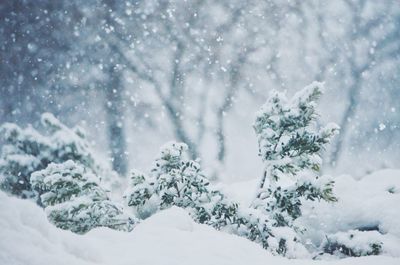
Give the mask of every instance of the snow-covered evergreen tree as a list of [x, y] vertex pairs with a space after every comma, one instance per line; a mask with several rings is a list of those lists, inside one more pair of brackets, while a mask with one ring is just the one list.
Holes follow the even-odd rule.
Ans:
[[0, 159], [0, 188], [5, 191], [23, 198], [29, 198], [36, 197], [30, 186], [30, 175], [34, 172], [46, 168], [50, 162], [61, 163], [70, 160], [77, 161], [94, 172], [101, 177], [107, 178], [114, 173], [103, 169], [96, 161], [89, 144], [85, 137], [84, 131], [78, 127], [71, 129], [66, 126], [49, 113], [44, 113], [41, 120], [45, 134], [40, 133], [30, 126], [24, 129], [12, 123], [3, 124], [0, 129], [1, 134], [5, 144], [2, 148]]
[[339, 128], [334, 124], [329, 124], [321, 129], [317, 129], [316, 119], [319, 115], [316, 111], [316, 104], [322, 93], [323, 88], [321, 83], [315, 82], [294, 95], [292, 99], [288, 99], [284, 94], [274, 91], [266, 103], [257, 114], [254, 128], [258, 138], [259, 154], [264, 162], [265, 167], [253, 205], [255, 208], [262, 209], [273, 221], [273, 227], [292, 227], [297, 231], [302, 230], [295, 227], [293, 223], [301, 214], [301, 208], [302, 200], [323, 200], [331, 202], [337, 201], [332, 192], [333, 182], [327, 178], [320, 177], [321, 159], [321, 153], [326, 145], [337, 132]]
[[136, 222], [135, 219], [125, 215], [120, 205], [110, 200], [106, 192], [100, 185], [98, 177], [92, 173], [90, 168], [86, 168], [82, 165], [71, 160], [59, 164], [51, 163], [45, 169], [32, 173], [30, 181], [32, 186], [40, 195], [41, 200], [50, 221], [58, 227], [78, 233], [84, 233], [96, 227], [107, 227], [119, 230], [130, 231]]
[[143, 174], [139, 172], [133, 172], [131, 179], [131, 189], [127, 191], [126, 196], [129, 206], [134, 206], [142, 218], [146, 217], [151, 214], [150, 209], [154, 211], [168, 208], [172, 206], [176, 206], [189, 209], [194, 220], [200, 223], [207, 223], [218, 229], [226, 225], [227, 219], [234, 218], [238, 208], [237, 204], [227, 202], [221, 192], [209, 189], [209, 182], [202, 173], [199, 163], [185, 158], [187, 148], [187, 144], [171, 142], [162, 147], [160, 157], [156, 159], [155, 164], [151, 172], [151, 176], [147, 177]]

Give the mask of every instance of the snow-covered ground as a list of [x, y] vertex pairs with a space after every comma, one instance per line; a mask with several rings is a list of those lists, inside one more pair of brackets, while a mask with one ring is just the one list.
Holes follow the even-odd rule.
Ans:
[[[139, 224], [132, 232], [128, 233], [102, 228], [97, 228], [84, 235], [78, 235], [58, 229], [48, 222], [43, 210], [30, 201], [22, 200], [0, 193], [0, 265], [23, 265], [64, 264], [68, 265], [109, 264], [115, 265], [130, 264], [141, 265], [150, 264], [154, 265], [205, 264], [228, 265], [243, 264], [290, 264], [294, 265], [313, 264], [349, 264], [353, 265], [362, 264], [400, 264], [400, 207], [400, 170], [383, 170], [357, 180], [349, 176], [336, 177], [336, 193], [340, 201], [333, 205], [319, 203], [309, 204], [305, 207], [305, 217], [300, 221], [314, 228], [308, 235], [313, 240], [318, 240], [320, 234], [338, 232], [368, 226], [377, 226], [384, 242], [384, 255], [359, 258], [350, 258], [326, 261], [302, 260], [294, 260], [273, 256], [256, 244], [243, 238], [214, 230], [207, 226], [194, 223], [184, 210], [177, 208], [162, 211]], [[244, 204], [249, 202], [255, 189], [255, 180], [227, 185], [225, 189], [231, 196], [239, 200]]]
[[[349, 175], [341, 175], [334, 178], [335, 184], [334, 192], [338, 199], [338, 203], [314, 202], [304, 202], [303, 215], [298, 222], [309, 229], [304, 235], [304, 240], [310, 240], [316, 245], [320, 244], [327, 234], [341, 233], [345, 231], [361, 229], [363, 230], [378, 229], [379, 233], [368, 233], [368, 235], [384, 243], [383, 252], [388, 255], [393, 256], [400, 257], [400, 170], [388, 169], [384, 169], [359, 178], [355, 178]], [[257, 180], [252, 180], [233, 183], [224, 187], [224, 192], [244, 205], [249, 205], [253, 197], [254, 191], [257, 184]]]

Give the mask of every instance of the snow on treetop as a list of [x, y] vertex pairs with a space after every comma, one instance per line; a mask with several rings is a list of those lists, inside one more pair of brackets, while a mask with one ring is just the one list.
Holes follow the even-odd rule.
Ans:
[[153, 170], [153, 171], [157, 171], [162, 170], [165, 166], [170, 168], [177, 167], [181, 161], [185, 153], [188, 149], [188, 146], [184, 143], [180, 143], [171, 141], [163, 145], [160, 149], [160, 153], [159, 157], [155, 160], [155, 164]]
[[315, 81], [308, 85], [293, 95], [291, 103], [294, 106], [296, 106], [303, 102], [312, 103], [317, 101], [324, 92], [325, 90], [324, 83]]
[[326, 133], [331, 132], [335, 133], [333, 134], [338, 134], [340, 129], [340, 127], [335, 123], [333, 122], [329, 122], [331, 123], [326, 124], [321, 130]]
[[256, 114], [256, 120], [254, 124], [254, 128], [258, 134], [262, 132], [267, 135], [274, 136], [270, 129], [275, 130], [279, 136], [281, 130], [289, 129], [294, 130], [305, 127], [310, 124], [316, 116], [315, 109], [317, 102], [324, 90], [323, 83], [318, 82], [314, 82], [298, 92], [290, 99], [287, 98], [286, 94], [275, 90], [272, 91], [267, 101]]
[[[54, 163], [50, 163], [45, 169], [32, 173], [30, 180], [34, 189], [43, 191], [45, 193], [41, 195], [43, 202], [47, 202], [47, 198], [50, 204], [52, 204], [62, 198], [59, 196], [64, 196], [68, 197], [75, 196], [82, 194], [86, 191], [84, 187], [87, 188], [92, 185], [99, 186], [99, 179], [90, 171], [84, 168], [84, 166], [71, 160], [65, 162], [60, 164]], [[102, 192], [96, 192], [94, 196], [106, 197], [106, 193], [100, 194]], [[50, 198], [56, 196], [58, 200], [54, 200]]]
[[170, 157], [180, 157], [184, 151], [188, 150], [188, 146], [184, 143], [181, 143], [172, 141], [165, 144], [160, 148], [161, 158]]
[[[268, 99], [266, 103], [261, 107], [259, 111], [256, 112], [256, 121], [260, 119], [271, 118], [269, 119], [274, 119], [272, 113], [280, 112], [276, 108], [283, 103], [284, 104], [288, 103], [287, 102], [287, 98], [285, 93], [280, 92], [276, 90], [272, 90], [274, 91], [271, 91]], [[266, 117], [267, 114], [271, 114], [267, 116]]]
[[44, 145], [48, 145], [49, 141], [43, 136], [40, 133], [35, 130], [30, 126], [24, 129], [21, 128], [17, 125], [13, 123], [4, 123], [0, 128], [0, 133], [2, 134], [2, 138], [6, 141], [12, 143], [16, 143], [26, 141], [33, 142], [37, 142], [39, 146], [40, 145], [42, 144]]
[[[69, 160], [61, 164], [57, 163], [50, 163], [45, 169], [32, 173], [31, 178], [31, 182], [43, 181], [44, 183], [48, 183], [48, 185], [53, 185], [60, 177], [64, 180], [71, 180], [78, 175], [82, 176], [85, 180], [85, 181], [89, 182], [98, 183], [97, 177], [93, 174], [87, 171], [82, 165], [75, 162], [71, 160]], [[64, 172], [73, 172], [73, 175], [68, 175]]]
[[64, 128], [65, 127], [53, 114], [49, 113], [43, 113], [41, 117], [41, 121], [44, 126], [53, 130], [59, 130]]

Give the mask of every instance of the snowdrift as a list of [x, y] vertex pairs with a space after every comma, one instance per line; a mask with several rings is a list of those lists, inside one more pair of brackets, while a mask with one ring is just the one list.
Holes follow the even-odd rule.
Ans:
[[[377, 240], [383, 242], [383, 254], [400, 258], [400, 170], [388, 169], [384, 169], [367, 175], [357, 179], [349, 175], [342, 175], [334, 178], [335, 183], [334, 192], [339, 199], [337, 203], [315, 202], [305, 201], [303, 207], [303, 216], [297, 220], [303, 226], [308, 227], [308, 231], [304, 235], [304, 241], [311, 240], [315, 245], [319, 245], [326, 237], [329, 234], [338, 234], [334, 237], [344, 237], [343, 232], [351, 230], [357, 231], [361, 230], [360, 236], [364, 239], [368, 238]], [[224, 192], [244, 205], [249, 205], [252, 199], [250, 192], [245, 193], [244, 190], [254, 190], [257, 184], [256, 180], [233, 183], [227, 186], [223, 187]], [[362, 244], [368, 240], [361, 240], [358, 243], [356, 239], [353, 244]]]
[[[387, 256], [375, 256], [326, 261], [302, 260], [292, 260], [273, 256], [256, 244], [242, 238], [217, 231], [207, 226], [194, 223], [184, 210], [175, 208], [163, 211], [142, 222], [130, 233], [121, 232], [105, 228], [98, 228], [84, 235], [78, 235], [57, 228], [48, 222], [42, 209], [29, 201], [17, 199], [0, 192], [0, 265], [35, 265], [52, 264], [81, 265], [98, 264], [127, 265], [132, 264], [147, 265], [214, 264], [218, 265], [267, 264], [290, 264], [294, 265], [317, 264], [344, 265], [371, 264], [400, 265], [400, 258]], [[398, 219], [400, 178], [399, 171], [384, 171], [365, 177], [359, 181], [345, 177], [337, 179], [337, 192], [341, 200], [338, 205], [326, 205], [314, 213], [312, 220], [327, 224], [325, 230], [331, 229], [339, 224], [331, 216], [343, 220], [335, 230], [351, 228], [346, 217], [352, 218], [358, 214], [359, 224], [378, 224], [379, 228], [390, 233], [398, 240], [399, 225], [394, 222]], [[325, 216], [328, 210], [338, 211], [343, 208], [343, 213], [339, 215], [335, 212]], [[347, 181], [366, 183], [364, 187]], [[241, 187], [241, 193], [245, 190], [244, 185], [236, 185], [231, 187]], [[390, 206], [386, 197], [384, 191], [390, 195]], [[239, 190], [234, 188], [230, 190], [232, 194]], [[342, 196], [349, 192], [348, 196]]]

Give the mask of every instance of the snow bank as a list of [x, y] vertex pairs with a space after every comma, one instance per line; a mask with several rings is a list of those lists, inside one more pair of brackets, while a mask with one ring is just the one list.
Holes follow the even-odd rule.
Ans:
[[[318, 245], [325, 239], [327, 234], [335, 234], [351, 230], [373, 230], [377, 229], [380, 233], [367, 233], [370, 237], [383, 242], [383, 254], [400, 257], [400, 170], [388, 169], [384, 169], [373, 173], [360, 178], [356, 179], [348, 175], [342, 175], [332, 179], [335, 181], [334, 194], [339, 198], [338, 202], [333, 204], [324, 202], [305, 202], [303, 209], [303, 216], [297, 221], [309, 229], [304, 236], [306, 241], [311, 240], [314, 244]], [[225, 193], [235, 200], [239, 201], [244, 205], [249, 205], [256, 188], [257, 180], [252, 180], [229, 184], [223, 188]]]
[[[339, 199], [338, 203], [334, 205], [324, 205], [325, 207], [316, 206], [315, 213], [323, 219], [326, 226], [333, 227], [333, 223], [341, 230], [354, 228], [378, 226], [383, 233], [390, 233], [400, 237], [400, 225], [398, 221], [400, 218], [400, 170], [392, 170], [386, 169], [365, 176], [358, 181], [350, 176], [346, 175], [341, 176], [335, 179], [336, 183], [335, 191]], [[327, 212], [334, 210], [333, 215]]]
[[304, 208], [304, 217], [301, 221], [310, 229], [308, 235], [313, 240], [317, 240], [324, 237], [323, 233], [334, 233], [352, 230], [357, 230], [368, 231], [375, 230], [379, 231], [380, 239], [383, 243], [383, 252], [389, 255], [400, 257], [400, 170], [394, 170], [386, 169], [365, 176], [357, 180], [348, 175], [344, 175], [340, 176], [335, 179], [335, 193], [340, 200], [335, 204], [319, 203], [307, 203]]
[[0, 192], [0, 264], [15, 265], [33, 265], [54, 264], [79, 265], [100, 264], [125, 265], [134, 264], [144, 265], [149, 264], [153, 265], [208, 264], [224, 265], [263, 264], [291, 264], [295, 265], [322, 264], [349, 264], [353, 265], [362, 264], [399, 264], [400, 260], [395, 258], [380, 256], [347, 259], [332, 261], [289, 260], [284, 258], [272, 256], [258, 245], [240, 237], [216, 231], [209, 227], [194, 223], [188, 215], [182, 209], [174, 208], [160, 212], [137, 226], [133, 232], [129, 233], [102, 228], [95, 229], [85, 235], [78, 235], [56, 228], [47, 221], [42, 209], [31, 202], [10, 197]]

